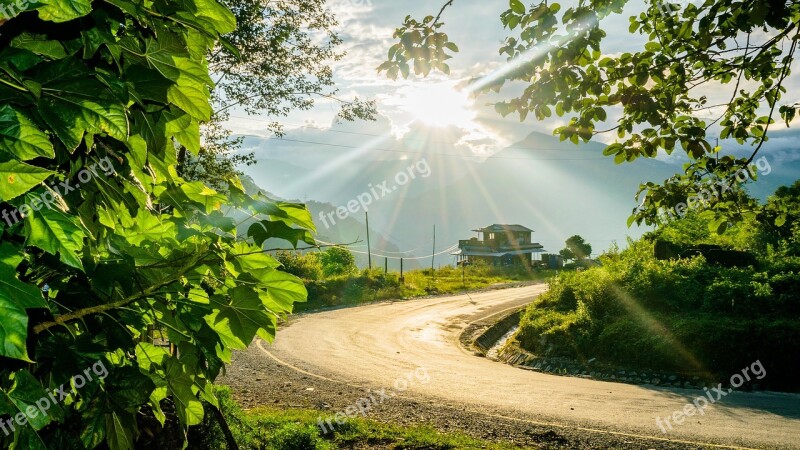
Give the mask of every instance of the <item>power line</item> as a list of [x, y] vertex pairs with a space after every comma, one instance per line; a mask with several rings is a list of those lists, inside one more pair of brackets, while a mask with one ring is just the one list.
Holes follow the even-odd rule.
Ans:
[[[595, 161], [608, 160], [608, 158], [538, 158], [516, 157], [490, 156], [486, 159], [498, 159], [544, 161]], [[362, 146], [356, 146], [340, 144], [336, 144], [317, 142], [296, 139], [280, 138], [263, 138], [267, 140], [282, 142], [303, 143], [307, 144], [331, 147], [354, 149], [362, 149]], [[407, 154], [424, 154], [424, 152], [394, 149], [370, 148], [369, 151], [376, 151]], [[472, 158], [479, 158], [479, 155], [469, 156], [460, 154], [444, 153], [436, 153], [435, 156], [458, 157], [463, 159]], [[538, 151], [537, 149], [533, 149], [517, 147], [506, 147], [506, 149], [521, 149]]]
[[[359, 251], [348, 249], [350, 252], [358, 254], [367, 255], [371, 254], [373, 256], [390, 259], [397, 260], [403, 259], [404, 260], [418, 260], [425, 259], [441, 255], [452, 251], [458, 248], [458, 244], [456, 244], [440, 252], [429, 255], [417, 257], [398, 257], [379, 254], [372, 252], [371, 253]], [[338, 245], [336, 244], [328, 243], [323, 241], [318, 240], [316, 241], [325, 245]]]
[[[360, 136], [379, 137], [383, 137], [383, 135], [378, 134], [353, 131], [335, 130], [331, 128], [327, 128], [313, 127], [309, 125], [291, 124], [286, 124], [300, 128], [304, 128], [332, 133], [351, 134]], [[362, 148], [359, 146], [352, 146], [319, 142], [304, 141], [297, 139], [292, 139], [273, 137], [266, 137], [254, 135], [246, 135], [273, 141], [281, 141], [294, 142], [350, 148]], [[526, 150], [530, 150], [548, 152], [584, 152], [585, 150], [577, 148], [535, 148], [510, 146], [503, 149]], [[248, 117], [230, 116], [235, 119], [248, 120], [256, 122], [261, 122], [261, 120]], [[381, 151], [391, 151], [395, 152], [410, 153], [406, 150], [390, 150], [374, 149]], [[452, 142], [436, 141], [429, 142], [448, 145], [452, 145]], [[517, 159], [530, 159], [528, 158], [520, 158], [498, 157], [491, 156], [488, 158]], [[586, 157], [581, 159], [576, 159], [573, 161], [583, 161], [588, 159]], [[450, 154], [445, 156], [459, 156], [463, 157], [463, 155]], [[607, 158], [595, 158], [599, 160]], [[563, 159], [557, 159], [556, 161], [560, 161]], [[571, 161], [566, 159], [564, 161]]]

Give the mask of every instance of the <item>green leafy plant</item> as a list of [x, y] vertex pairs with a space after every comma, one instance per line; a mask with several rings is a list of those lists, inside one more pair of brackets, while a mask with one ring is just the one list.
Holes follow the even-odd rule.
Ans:
[[323, 272], [326, 277], [346, 275], [354, 274], [358, 269], [355, 263], [355, 259], [352, 253], [345, 248], [339, 247], [332, 247], [319, 254], [319, 259], [322, 265]]
[[[278, 319], [307, 297], [301, 280], [279, 270], [279, 263], [261, 250], [265, 239], [282, 238], [313, 244], [311, 216], [303, 205], [275, 202], [261, 194], [247, 195], [235, 175], [227, 180], [228, 193], [223, 195], [198, 181], [187, 182], [176, 171], [180, 151], [199, 154], [200, 124], [211, 117], [208, 53], [213, 49], [235, 50], [222, 36], [237, 26], [231, 12], [214, 0], [148, 1], [139, 0], [57, 1], [4, 4], [9, 20], [0, 22], [0, 209], [22, 220], [0, 222], [0, 358], [0, 419], [15, 421], [14, 433], [0, 437], [1, 447], [17, 449], [94, 448], [104, 444], [113, 449], [133, 449], [139, 433], [139, 419], [146, 411], [162, 425], [174, 418], [161, 407], [172, 404], [178, 428], [183, 430], [203, 420], [203, 403], [218, 404], [210, 387], [235, 350], [245, 348], [256, 336], [272, 339]], [[49, 413], [32, 417], [29, 406], [98, 361], [108, 368], [108, 376], [74, 389]], [[81, 171], [111, 161], [114, 173], [74, 179]], [[242, 231], [233, 217], [249, 217], [248, 228]], [[156, 345], [168, 340], [172, 348]]]

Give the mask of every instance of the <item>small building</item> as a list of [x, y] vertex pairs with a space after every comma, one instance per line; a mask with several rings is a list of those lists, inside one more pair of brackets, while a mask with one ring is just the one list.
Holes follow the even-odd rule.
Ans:
[[541, 266], [545, 268], [554, 269], [562, 269], [564, 265], [564, 261], [562, 255], [550, 254], [541, 254]]
[[505, 225], [495, 224], [484, 228], [472, 230], [482, 235], [482, 240], [476, 237], [469, 240], [459, 240], [459, 251], [454, 253], [458, 258], [459, 265], [482, 261], [490, 265], [503, 266], [532, 266], [536, 254], [544, 252], [543, 245], [531, 241], [533, 230], [520, 225]]

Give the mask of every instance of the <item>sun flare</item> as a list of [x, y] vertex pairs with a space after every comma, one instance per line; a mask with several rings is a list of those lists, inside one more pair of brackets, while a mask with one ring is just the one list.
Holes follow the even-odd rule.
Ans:
[[415, 83], [402, 88], [398, 93], [397, 104], [400, 109], [411, 115], [417, 120], [431, 126], [437, 127], [456, 126], [463, 128], [470, 128], [474, 123], [476, 116], [473, 106], [473, 102], [468, 93], [456, 89], [452, 83], [446, 82], [438, 82], [436, 83]]

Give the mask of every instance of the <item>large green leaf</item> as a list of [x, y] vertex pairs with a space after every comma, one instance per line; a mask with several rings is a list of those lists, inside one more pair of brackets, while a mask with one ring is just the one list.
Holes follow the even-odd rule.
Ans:
[[174, 136], [177, 141], [195, 155], [199, 154], [200, 146], [200, 138], [199, 121], [191, 116], [176, 109], [172, 111], [165, 112], [164, 116], [167, 121], [166, 127], [167, 129], [167, 136]]
[[[39, 381], [27, 370], [14, 373], [14, 383], [12, 389], [8, 392], [8, 397], [15, 406], [18, 412], [26, 412], [30, 406], [37, 410], [37, 401], [47, 398], [47, 393]], [[48, 403], [47, 409], [44, 409], [44, 403], [42, 403], [44, 414], [40, 413], [28, 415], [28, 422], [33, 429], [38, 431], [42, 429], [54, 420], [60, 420], [63, 416], [63, 411], [59, 404]]]
[[245, 349], [258, 334], [269, 340], [274, 334], [276, 323], [276, 318], [267, 312], [257, 292], [246, 286], [238, 286], [228, 292], [230, 297], [212, 296], [211, 301], [212, 306], [218, 311], [206, 318], [206, 322], [217, 332], [225, 345], [234, 349]]
[[311, 214], [306, 205], [299, 203], [281, 202], [277, 204], [286, 216], [285, 218], [281, 216], [281, 219], [288, 224], [293, 224], [312, 231], [316, 231], [316, 227], [313, 221]]
[[134, 410], [142, 405], [146, 403], [151, 394], [156, 387], [152, 380], [135, 367], [127, 366], [128, 367], [117, 368], [104, 382], [108, 398], [116, 407], [122, 410]]
[[53, 146], [46, 134], [42, 131], [29, 119], [8, 105], [1, 105], [0, 110], [0, 152], [4, 152], [16, 159], [25, 161], [39, 157], [54, 157]]
[[40, 114], [56, 135], [70, 151], [74, 151], [80, 144], [85, 133], [94, 134], [106, 133], [113, 138], [125, 142], [129, 133], [129, 126], [124, 105], [110, 96], [106, 87], [97, 81], [86, 78], [77, 78], [54, 81], [47, 84], [49, 91], [40, 98], [38, 105]]
[[134, 220], [135, 226], [129, 229], [122, 230], [120, 234], [127, 238], [128, 242], [133, 245], [140, 245], [146, 241], [157, 242], [174, 238], [176, 232], [174, 223], [166, 221], [162, 218], [152, 214], [147, 211], [140, 211]]
[[227, 34], [235, 30], [236, 26], [236, 21], [234, 15], [226, 8], [214, 0], [185, 0], [181, 3], [186, 7], [186, 11], [182, 11], [178, 12], [177, 16], [183, 19], [196, 23], [208, 31], [213, 30], [220, 34]]
[[259, 295], [263, 304], [275, 313], [291, 312], [295, 302], [306, 302], [308, 294], [304, 284], [301, 279], [288, 273], [268, 268], [262, 268], [258, 269], [251, 269], [247, 273], [242, 275], [241, 279], [246, 280], [252, 278], [267, 289], [260, 291]]
[[28, 245], [37, 247], [51, 254], [60, 256], [60, 260], [70, 266], [83, 270], [83, 266], [79, 254], [82, 250], [87, 233], [77, 217], [65, 213], [60, 210], [46, 207], [33, 212], [25, 223], [28, 239]]
[[310, 245], [315, 245], [315, 241], [310, 232], [306, 229], [289, 227], [285, 222], [279, 221], [272, 221], [264, 220], [250, 226], [248, 230], [248, 236], [252, 237], [257, 245], [261, 246], [267, 239], [274, 238], [282, 239], [291, 243], [296, 249], [299, 242], [302, 241]]
[[106, 423], [106, 442], [111, 450], [134, 450], [134, 431], [137, 427], [134, 419], [131, 415], [124, 412], [117, 411], [113, 411], [105, 415]]
[[18, 280], [16, 273], [17, 268], [22, 260], [21, 249], [5, 241], [0, 246], [0, 340], [2, 344], [0, 348], [0, 356], [26, 361], [30, 361], [27, 351], [27, 332], [28, 318], [25, 308], [46, 307], [44, 300], [36, 287]]
[[197, 425], [201, 423], [204, 415], [204, 410], [201, 402], [199, 401], [192, 388], [194, 384], [193, 376], [187, 372], [182, 364], [174, 360], [168, 360], [166, 364], [165, 377], [167, 384], [168, 391], [172, 394], [175, 401], [177, 412], [179, 419], [184, 425], [189, 426]]
[[129, 42], [124, 41], [120, 42], [124, 49], [136, 58], [145, 60], [149, 66], [160, 72], [162, 76], [174, 83], [167, 91], [167, 100], [197, 120], [206, 121], [210, 119], [211, 111], [209, 100], [209, 88], [213, 83], [208, 73], [208, 69], [204, 63], [190, 58], [185, 49], [178, 40], [167, 35], [163, 40], [149, 39], [143, 53]]
[[55, 172], [17, 161], [0, 162], [0, 200], [4, 201], [8, 201], [26, 193], [44, 181], [55, 173]]
[[138, 343], [135, 350], [136, 358], [139, 367], [146, 371], [150, 371], [153, 364], [159, 365], [163, 365], [165, 359], [169, 357], [169, 354], [165, 348], [156, 346], [149, 343], [144, 342], [142, 343]]
[[38, 3], [43, 3], [44, 5], [37, 8], [39, 16], [42, 20], [60, 23], [65, 22], [82, 17], [88, 14], [92, 11], [91, 0], [42, 0]]
[[26, 344], [28, 317], [25, 311], [4, 294], [0, 294], [0, 339], [3, 343], [0, 347], [0, 356], [31, 362], [27, 352], [27, 348]]
[[[169, 101], [197, 120], [204, 121], [209, 121], [211, 114], [211, 106], [208, 100], [209, 94], [208, 87], [192, 76], [183, 72], [177, 79], [177, 84], [170, 87], [167, 93], [167, 97]], [[175, 62], [184, 66], [192, 62], [187, 59], [183, 59]]]
[[247, 272], [251, 270], [264, 268], [277, 269], [281, 264], [274, 258], [259, 247], [248, 244], [244, 242], [239, 242], [234, 245], [230, 256], [234, 257], [234, 261], [243, 272]]
[[15, 48], [27, 50], [33, 53], [53, 59], [58, 59], [65, 58], [67, 54], [62, 43], [56, 40], [45, 40], [36, 35], [29, 33], [23, 33], [12, 40], [11, 45]]
[[21, 281], [17, 278], [16, 273], [17, 268], [23, 260], [23, 251], [21, 247], [17, 247], [8, 242], [3, 242], [0, 246], [0, 298], [5, 298], [13, 302], [23, 308], [46, 308], [47, 305], [39, 289], [35, 286]]
[[81, 416], [83, 420], [84, 427], [81, 431], [80, 438], [86, 448], [96, 448], [106, 439], [105, 416], [98, 404], [94, 404], [86, 410], [82, 412]]
[[227, 201], [227, 197], [204, 185], [202, 182], [197, 181], [182, 184], [180, 188], [189, 199], [203, 206], [207, 214], [218, 209]]

